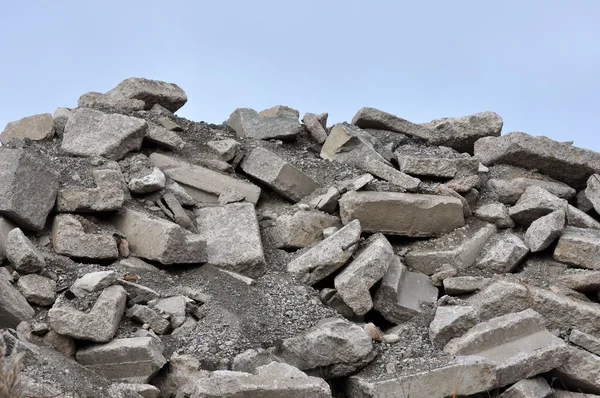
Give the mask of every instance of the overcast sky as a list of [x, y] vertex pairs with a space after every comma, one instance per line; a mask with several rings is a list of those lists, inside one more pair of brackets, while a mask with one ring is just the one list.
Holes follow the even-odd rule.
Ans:
[[600, 151], [598, 116], [600, 112], [600, 0], [404, 1], [305, 0], [301, 1], [264, 0], [210, 1], [145, 0], [61, 1], [22, 0], [0, 2], [0, 130], [9, 121], [38, 113], [53, 112], [58, 106], [75, 107], [79, 96], [88, 91], [106, 92], [128, 76], [145, 77], [177, 83], [185, 90], [190, 100], [178, 113], [193, 120], [220, 123], [237, 107], [250, 107], [260, 110], [280, 103], [305, 112], [330, 112], [330, 122], [349, 121], [361, 106], [372, 106], [418, 123], [436, 118], [465, 115], [487, 110], [498, 112], [504, 119], [504, 132], [521, 131], [562, 141], [575, 141], [576, 145]]

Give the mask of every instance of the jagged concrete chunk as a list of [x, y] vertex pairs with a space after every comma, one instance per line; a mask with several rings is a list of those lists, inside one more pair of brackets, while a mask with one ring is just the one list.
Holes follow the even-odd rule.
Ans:
[[222, 174], [204, 167], [191, 164], [176, 158], [157, 153], [152, 153], [149, 158], [152, 162], [162, 170], [165, 174], [181, 184], [188, 194], [198, 202], [211, 203], [218, 203], [218, 196], [229, 188], [233, 188], [244, 195], [246, 201], [255, 204], [258, 202], [261, 190], [258, 186], [242, 180], [234, 178], [228, 175]]
[[479, 322], [479, 315], [473, 307], [469, 306], [439, 306], [436, 311], [435, 316], [429, 327], [429, 336], [432, 343], [436, 348], [441, 349], [451, 340], [457, 337], [460, 337]]
[[252, 109], [248, 108], [238, 108], [231, 114], [226, 124], [234, 130], [238, 136], [244, 138], [268, 140], [273, 139], [292, 140], [304, 130], [298, 118], [298, 112], [288, 108], [288, 112], [284, 109], [280, 112], [277, 107], [265, 110], [259, 113]]
[[185, 143], [181, 137], [174, 132], [166, 129], [163, 127], [154, 124], [150, 124], [146, 133], [145, 139], [155, 144], [173, 151], [181, 150], [185, 147]]
[[[313, 139], [319, 144], [323, 144], [327, 138], [327, 133], [326, 128], [321, 122], [318, 115], [311, 113], [305, 113], [302, 119], [302, 121]], [[325, 114], [325, 122], [327, 119], [328, 114]]]
[[433, 137], [433, 132], [428, 128], [374, 108], [363, 107], [356, 113], [351, 123], [361, 128], [368, 128], [388, 130], [420, 138], [427, 141]]
[[458, 269], [464, 269], [469, 267], [474, 264], [486, 243], [495, 235], [496, 229], [494, 225], [482, 222], [474, 222], [440, 238], [427, 241], [418, 242], [411, 246], [409, 251], [405, 256], [404, 260], [409, 267], [429, 275], [436, 273], [442, 267], [447, 264]]
[[353, 156], [356, 162], [356, 166], [364, 171], [388, 182], [406, 191], [413, 192], [417, 190], [420, 184], [420, 180], [396, 169], [381, 161], [367, 157], [362, 157], [357, 154]]
[[[127, 310], [126, 316], [140, 323], [144, 324], [148, 324], [153, 331], [158, 334], [163, 334], [167, 333], [170, 328], [170, 322], [155, 311], [149, 307], [137, 304], [132, 306], [129, 310]], [[184, 315], [185, 313], [185, 305], [184, 307]], [[184, 317], [185, 320], [185, 314]]]
[[4, 130], [0, 135], [0, 141], [3, 145], [14, 139], [21, 140], [25, 138], [36, 141], [47, 140], [51, 139], [55, 133], [53, 120], [51, 114], [45, 113], [26, 117], [17, 121], [9, 122], [6, 126]]
[[365, 243], [365, 247], [358, 254], [353, 261], [336, 276], [334, 281], [334, 285], [338, 293], [345, 303], [350, 307], [356, 315], [364, 315], [374, 306], [371, 297], [369, 289], [385, 275], [392, 261], [394, 254], [393, 248], [386, 238], [381, 234], [375, 234]]
[[444, 292], [448, 295], [454, 296], [472, 293], [483, 289], [491, 279], [483, 277], [467, 276], [462, 276], [460, 277], [451, 277], [443, 280]]
[[56, 203], [56, 207], [59, 212], [80, 213], [96, 212], [115, 211], [121, 208], [125, 199], [125, 195], [122, 183], [122, 176], [120, 172], [116, 170], [107, 169], [103, 170], [96, 170], [92, 173], [97, 188], [59, 189]]
[[473, 153], [474, 144], [479, 139], [485, 137], [500, 137], [503, 125], [503, 121], [501, 117], [494, 112], [487, 111], [461, 117], [435, 119], [428, 123], [424, 123], [423, 126], [433, 131], [433, 137], [429, 140], [431, 144], [450, 147], [459, 151]]
[[106, 97], [117, 99], [134, 99], [144, 101], [145, 105], [145, 109], [150, 109], [157, 103], [172, 112], [175, 112], [183, 106], [187, 101], [187, 97], [184, 91], [180, 87], [173, 83], [168, 83], [163, 81], [153, 80], [142, 78], [133, 77], [124, 80], [111, 90], [106, 93]]
[[575, 194], [575, 190], [566, 184], [558, 182], [548, 181], [529, 178], [515, 178], [510, 180], [500, 179], [491, 179], [487, 181], [486, 185], [496, 194], [499, 201], [503, 203], [512, 205], [516, 203], [528, 187], [533, 186], [537, 186], [560, 198], [567, 199], [571, 199]]
[[83, 340], [87, 340], [101, 343], [110, 341], [116, 332], [125, 309], [126, 300], [127, 296], [125, 291], [121, 286], [115, 285], [107, 288], [103, 291], [90, 311], [85, 313], [76, 309], [64, 306], [55, 306], [48, 311], [48, 320], [50, 325], [53, 330], [60, 334]]
[[488, 137], [478, 140], [475, 145], [475, 154], [485, 166], [504, 163], [529, 169], [536, 169], [542, 173], [566, 183], [575, 188], [583, 187], [590, 175], [596, 173], [600, 173], [600, 153], [575, 147], [570, 143], [563, 143], [555, 141], [543, 136], [533, 137], [524, 133], [515, 132], [498, 137]]
[[207, 251], [205, 239], [198, 235], [190, 234], [178, 225], [166, 220], [151, 217], [143, 213], [125, 208], [110, 219], [115, 228], [128, 240], [130, 249], [141, 258], [162, 263], [166, 265], [175, 264], [186, 264], [203, 263], [207, 261]]
[[109, 343], [101, 345], [95, 345], [79, 350], [76, 354], [76, 358], [79, 363], [111, 380], [133, 383], [147, 383], [157, 371], [161, 369], [167, 362], [163, 356], [162, 351], [153, 338], [149, 337], [135, 337], [133, 338], [115, 339]]
[[147, 131], [148, 125], [144, 120], [119, 114], [106, 114], [99, 111], [87, 108], [80, 108], [72, 111], [65, 128], [61, 149], [67, 153], [80, 156], [101, 156], [116, 160], [122, 159], [128, 152], [139, 150]]
[[17, 227], [5, 217], [0, 216], [0, 265], [6, 258], [6, 247], [8, 236], [8, 234]]
[[596, 355], [600, 355], [600, 339], [587, 333], [582, 332], [575, 329], [570, 332], [569, 341], [573, 344], [577, 345], [582, 348]]
[[363, 191], [359, 192], [353, 191], [343, 195], [339, 202], [340, 206], [340, 215], [344, 224], [356, 219], [360, 221], [364, 232], [381, 232], [385, 234], [419, 237], [436, 236], [450, 232], [464, 225], [463, 205], [459, 199], [453, 197], [389, 192], [369, 192]]
[[235, 140], [231, 139], [222, 139], [224, 140], [211, 141], [207, 142], [207, 146], [225, 162], [230, 162], [235, 158], [239, 151], [241, 146], [239, 142]]
[[567, 357], [552, 373], [553, 376], [558, 378], [564, 386], [570, 389], [586, 393], [600, 394], [600, 362], [600, 356], [573, 347], [569, 347], [569, 351]]
[[392, 323], [399, 324], [410, 319], [421, 312], [421, 308], [423, 304], [431, 304], [435, 303], [438, 297], [438, 289], [432, 285], [430, 278], [423, 274], [416, 272], [409, 272], [401, 262], [399, 256], [394, 256], [390, 264], [387, 272], [384, 276], [380, 286], [374, 296], [374, 309], [380, 313], [385, 319]]
[[543, 377], [539, 377], [532, 379], [525, 379], [518, 382], [512, 386], [499, 396], [499, 398], [541, 398], [554, 397], [553, 390]]
[[160, 390], [156, 387], [149, 384], [143, 384], [121, 383], [115, 383], [111, 385], [111, 394], [115, 391], [120, 391], [135, 394], [142, 398], [159, 398]]
[[6, 280], [0, 277], [0, 328], [15, 328], [20, 322], [29, 320], [33, 318], [35, 312], [28, 303], [24, 296]]
[[356, 220], [349, 223], [334, 234], [309, 249], [287, 264], [287, 271], [304, 283], [312, 285], [334, 272], [345, 264], [357, 248], [362, 230], [360, 221]]
[[276, 223], [274, 236], [277, 240], [276, 247], [291, 250], [298, 249], [309, 246], [322, 240], [323, 236], [323, 231], [328, 228], [335, 227], [339, 228], [343, 226], [339, 217], [316, 211], [307, 211], [301, 210], [291, 214], [286, 214], [277, 218]]
[[478, 172], [479, 164], [478, 160], [465, 153], [458, 153], [449, 148], [441, 147], [420, 147], [413, 145], [402, 145], [396, 149], [394, 154], [398, 162], [399, 167], [402, 172], [412, 175], [446, 178], [453, 178], [458, 175], [475, 174]]
[[527, 230], [524, 237], [525, 242], [531, 251], [532, 252], [538, 252], [547, 248], [554, 240], [560, 236], [561, 232], [564, 227], [566, 219], [565, 213], [561, 210], [557, 210], [534, 221]]
[[37, 231], [41, 230], [44, 226], [48, 215], [53, 207], [58, 189], [58, 173], [53, 169], [45, 155], [28, 151], [23, 149], [11, 149], [3, 147], [0, 150], [0, 215], [5, 215], [21, 227]]
[[[444, 185], [452, 189], [458, 193], [467, 193], [473, 189], [479, 188], [481, 185], [481, 178], [477, 175], [470, 175], [464, 177], [458, 176], [449, 181], [445, 182]], [[477, 173], [479, 170], [479, 164], [478, 162]]]
[[39, 252], [37, 249], [18, 227], [8, 233], [6, 241], [6, 257], [13, 267], [18, 271], [24, 273], [33, 273], [38, 272], [44, 269], [46, 265], [45, 259]]
[[70, 290], [76, 297], [82, 297], [90, 293], [102, 290], [114, 283], [117, 277], [116, 271], [110, 270], [108, 271], [100, 271], [88, 273], [78, 279], [71, 285]]
[[600, 396], [600, 395], [582, 393], [578, 393], [567, 391], [555, 389], [553, 393], [552, 398], [599, 398]]
[[468, 357], [457, 357], [454, 363], [441, 367], [413, 374], [392, 378], [372, 379], [358, 374], [350, 377], [347, 384], [346, 393], [349, 398], [402, 398], [425, 397], [449, 397], [456, 393], [460, 396], [472, 395], [490, 390], [497, 387], [497, 381], [495, 369], [495, 365], [481, 357], [466, 356]]
[[515, 222], [511, 219], [509, 215], [508, 210], [504, 204], [500, 203], [492, 203], [481, 206], [475, 210], [474, 215], [481, 220], [489, 222], [495, 224], [499, 228], [512, 228], [515, 226]]
[[503, 232], [491, 238], [489, 242], [484, 247], [481, 252], [479, 257], [476, 261], [476, 266], [482, 269], [491, 271], [497, 273], [507, 273], [511, 272], [516, 268], [529, 252], [527, 245], [516, 235], [510, 232]]
[[64, 128], [66, 124], [71, 113], [71, 109], [63, 107], [57, 108], [52, 116], [54, 129], [55, 131], [55, 135], [62, 138], [64, 132]]
[[311, 207], [324, 212], [330, 213], [334, 213], [338, 206], [338, 202], [341, 196], [339, 190], [335, 187], [329, 187], [327, 191], [323, 194], [318, 196], [311, 200], [309, 204]]
[[234, 203], [219, 207], [208, 207], [196, 210], [197, 223], [201, 239], [206, 240], [207, 248], [207, 263], [255, 278], [262, 276], [265, 271], [265, 262], [261, 237], [254, 206], [250, 203]]
[[453, 355], [475, 355], [484, 357], [497, 365], [496, 371], [500, 386], [505, 386], [526, 378], [547, 372], [561, 365], [568, 355], [568, 347], [561, 339], [553, 335], [545, 329], [543, 317], [531, 308], [522, 312], [504, 315], [479, 324], [471, 329], [461, 337], [453, 339], [444, 347], [444, 351]]
[[328, 318], [322, 320], [316, 325], [297, 336], [283, 340], [281, 347], [275, 354], [285, 362], [304, 371], [309, 375], [317, 374], [326, 379], [348, 375], [363, 367], [373, 359], [373, 346], [371, 337], [365, 332], [363, 328], [350, 322], [337, 318]]
[[509, 209], [509, 215], [518, 223], [528, 225], [539, 218], [557, 210], [561, 210], [568, 214], [568, 202], [564, 199], [559, 198], [542, 188], [533, 184], [525, 190], [521, 197], [515, 205]]
[[144, 101], [135, 99], [119, 98], [113, 97], [97, 92], [89, 92], [80, 96], [77, 103], [79, 108], [91, 108], [100, 111], [110, 113], [129, 112], [140, 111], [144, 109], [145, 105]]
[[158, 191], [162, 189], [166, 186], [166, 178], [163, 172], [159, 168], [155, 167], [146, 173], [130, 180], [128, 184], [128, 187], [131, 192], [139, 194], [145, 194]]
[[304, 196], [308, 195], [320, 186], [311, 178], [288, 162], [271, 152], [261, 147], [256, 147], [244, 158], [240, 166], [245, 173], [261, 182], [278, 193], [285, 198], [291, 201], [296, 202], [300, 201]]
[[17, 283], [18, 288], [28, 302], [41, 306], [52, 306], [56, 298], [56, 288], [57, 284], [54, 280], [35, 274], [28, 274], [20, 277]]
[[170, 321], [173, 328], [176, 328], [180, 326], [185, 322], [186, 316], [186, 305], [189, 300], [187, 297], [179, 295], [180, 296], [175, 296], [157, 300], [155, 303], [151, 303], [153, 306], [162, 312], [169, 315]]
[[592, 269], [600, 269], [600, 231], [596, 230], [578, 228], [570, 227], [566, 227], [562, 232], [557, 245], [554, 251], [553, 258], [557, 261], [563, 262], [578, 267]]
[[576, 207], [580, 210], [587, 213], [588, 212], [595, 208], [594, 207], [591, 201], [587, 198], [585, 189], [583, 189], [577, 193], [576, 198]]
[[117, 283], [123, 287], [126, 291], [128, 296], [128, 300], [129, 304], [133, 305], [138, 304], [145, 304], [160, 297], [159, 293], [147, 287], [140, 284], [129, 282], [122, 279], [117, 279]]
[[197, 228], [183, 208], [181, 204], [177, 199], [173, 193], [167, 192], [163, 197], [163, 199], [168, 208], [173, 214], [175, 222], [184, 228], [190, 231], [195, 233], [197, 232]]
[[591, 175], [587, 181], [587, 185], [585, 191], [582, 191], [587, 199], [593, 206], [596, 212], [600, 214], [600, 174]]
[[557, 282], [562, 285], [580, 292], [600, 292], [600, 271], [593, 271], [581, 270], [582, 272], [572, 274], [568, 274], [558, 277]]
[[55, 217], [52, 229], [52, 241], [54, 249], [56, 253], [68, 256], [73, 258], [87, 260], [113, 260], [118, 258], [118, 251], [115, 239], [110, 235], [86, 233], [84, 227], [79, 219], [72, 215], [66, 214], [60, 214]]

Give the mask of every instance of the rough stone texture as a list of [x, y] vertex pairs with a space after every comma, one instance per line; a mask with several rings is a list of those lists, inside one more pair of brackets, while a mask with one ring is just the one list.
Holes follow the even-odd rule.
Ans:
[[388, 130], [423, 139], [427, 141], [431, 139], [434, 135], [433, 131], [428, 128], [374, 108], [363, 107], [356, 113], [351, 123], [361, 128], [368, 128]]
[[62, 138], [64, 132], [64, 128], [66, 124], [71, 113], [71, 109], [63, 107], [57, 108], [52, 116], [55, 133], [59, 138]]
[[55, 306], [48, 311], [48, 321], [53, 330], [60, 334], [69, 336], [78, 339], [101, 343], [110, 341], [116, 332], [125, 309], [126, 300], [127, 296], [125, 290], [120, 286], [115, 285], [107, 288], [103, 291], [90, 311], [85, 313], [73, 308], [65, 306]]
[[477, 173], [479, 166], [479, 161], [466, 154], [459, 154], [449, 148], [421, 147], [410, 145], [404, 145], [397, 148], [394, 154], [398, 162], [399, 167], [402, 172], [412, 175], [446, 178], [453, 178], [458, 175], [473, 174]]
[[552, 398], [596, 398], [600, 397], [600, 395], [593, 394], [579, 393], [555, 389], [553, 393]]
[[6, 258], [6, 247], [8, 235], [16, 226], [10, 221], [6, 217], [0, 216], [0, 265]]
[[480, 290], [484, 288], [488, 283], [490, 281], [489, 278], [469, 276], [464, 276], [460, 277], [454, 277], [448, 278], [443, 281], [444, 290], [446, 294], [454, 296], [472, 293]]
[[381, 232], [385, 234], [419, 237], [437, 236], [451, 231], [464, 225], [463, 205], [459, 199], [443, 196], [398, 193], [392, 192], [359, 192], [353, 191], [343, 195], [339, 202], [342, 221], [345, 224], [355, 219], [359, 220], [365, 232]]
[[76, 358], [79, 363], [111, 380], [133, 383], [147, 383], [157, 371], [161, 369], [167, 362], [163, 356], [162, 351], [153, 338], [149, 337], [135, 337], [133, 338], [115, 339], [109, 343], [100, 345], [95, 345], [79, 350], [76, 354]]
[[70, 290], [76, 297], [82, 297], [87, 294], [102, 290], [111, 285], [117, 280], [117, 273], [113, 270], [106, 271], [100, 271], [88, 273], [78, 279], [71, 285]]
[[307, 211], [301, 210], [291, 214], [283, 215], [277, 218], [274, 235], [277, 240], [276, 247], [291, 250], [303, 248], [323, 240], [323, 231], [328, 228], [338, 228], [342, 227], [341, 221], [338, 217], [317, 211]]
[[594, 207], [591, 201], [587, 198], [585, 189], [583, 189], [577, 193], [576, 198], [576, 205], [578, 209], [583, 211], [587, 213], [588, 212], [595, 208]]
[[66, 214], [60, 214], [55, 217], [52, 229], [52, 241], [54, 249], [56, 253], [83, 260], [113, 260], [118, 258], [118, 251], [115, 239], [110, 235], [86, 233], [84, 227], [79, 219], [72, 215]]
[[196, 233], [197, 229], [195, 225], [191, 219], [183, 208], [181, 204], [177, 199], [172, 193], [166, 193], [163, 196], [163, 200], [169, 209], [173, 214], [175, 222], [181, 226], [189, 231]]
[[[75, 340], [67, 336], [63, 336], [53, 331], [48, 331], [48, 325], [44, 324], [36, 324], [29, 321], [23, 321], [17, 326], [16, 330], [27, 338], [28, 341], [40, 346], [52, 348], [68, 358], [73, 358], [76, 350], [75, 344]], [[44, 328], [43, 335], [40, 329]]]
[[260, 114], [254, 110], [249, 108], [238, 108], [231, 114], [226, 124], [234, 130], [238, 136], [244, 138], [268, 140], [273, 139], [292, 140], [303, 131], [303, 127], [298, 119], [298, 112], [293, 110], [278, 112], [275, 107], [261, 112]]
[[58, 189], [58, 173], [54, 171], [45, 155], [28, 151], [23, 149], [12, 149], [0, 147], [0, 215], [4, 215], [23, 228], [38, 231], [44, 227], [47, 217], [54, 205]]
[[495, 224], [499, 228], [512, 228], [515, 226], [515, 222], [510, 218], [507, 207], [501, 203], [492, 203], [481, 206], [474, 211], [474, 216], [482, 220]]
[[285, 362], [302, 370], [310, 375], [317, 374], [326, 379], [348, 375], [363, 367], [373, 359], [373, 345], [370, 337], [360, 326], [338, 318], [326, 318], [300, 335], [283, 340], [280, 348], [275, 354]]
[[593, 229], [600, 230], [600, 222], [595, 219], [589, 215], [577, 208], [571, 205], [568, 205], [566, 214], [567, 218], [567, 224], [568, 224], [574, 227], [585, 228], [589, 228]]
[[600, 339], [587, 333], [582, 332], [575, 329], [570, 332], [569, 341], [574, 344], [586, 350], [595, 355], [600, 355]]
[[265, 261], [259, 226], [256, 216], [254, 206], [250, 203], [235, 203], [219, 207], [208, 207], [196, 210], [197, 223], [201, 239], [206, 240], [207, 250], [207, 263], [255, 278], [262, 276], [265, 271]]
[[165, 334], [169, 331], [170, 327], [170, 322], [152, 309], [146, 306], [136, 304], [127, 310], [126, 316], [140, 323], [144, 324], [148, 324], [153, 331], [158, 334]]
[[55, 132], [52, 115], [48, 113], [26, 117], [17, 121], [9, 122], [6, 126], [4, 130], [0, 135], [0, 143], [5, 144], [12, 139], [20, 140], [27, 138], [35, 141], [48, 140], [52, 138]]
[[512, 386], [499, 396], [499, 398], [545, 398], [553, 396], [553, 390], [543, 377], [539, 377], [532, 379], [525, 379], [518, 382]]
[[407, 266], [426, 274], [431, 275], [435, 273], [446, 264], [459, 269], [465, 269], [474, 264], [483, 248], [486, 244], [496, 233], [496, 229], [494, 225], [481, 222], [474, 222], [443, 237], [433, 240], [418, 242], [410, 246], [408, 253], [405, 255], [404, 260]]
[[428, 141], [432, 144], [450, 147], [459, 151], [473, 153], [474, 144], [479, 139], [485, 137], [500, 137], [503, 125], [503, 121], [501, 117], [494, 112], [487, 111], [462, 117], [444, 118], [433, 120], [428, 123], [424, 123], [423, 126], [433, 131], [432, 138]]
[[182, 206], [192, 206], [196, 205], [196, 201], [190, 196], [184, 188], [177, 183], [169, 179], [166, 186], [166, 192], [173, 194]]
[[533, 310], [529, 309], [522, 312], [504, 315], [479, 324], [471, 329], [461, 337], [452, 340], [444, 347], [444, 351], [453, 355], [475, 355], [484, 357], [497, 365], [496, 371], [500, 387], [511, 384], [523, 379], [547, 372], [561, 365], [568, 355], [568, 347], [561, 339], [553, 335], [545, 329], [542, 316]]
[[359, 154], [350, 153], [346, 154], [354, 160], [345, 162], [351, 165], [354, 165], [366, 172], [378, 177], [401, 189], [409, 192], [413, 192], [417, 190], [420, 184], [420, 180], [398, 170], [379, 160], [368, 157], [364, 157]]
[[161, 190], [166, 186], [166, 178], [163, 172], [159, 168], [155, 167], [146, 174], [142, 176], [131, 179], [128, 184], [128, 187], [131, 192], [139, 194], [145, 194]]
[[360, 240], [361, 231], [361, 223], [357, 220], [349, 223], [334, 234], [304, 252], [287, 264], [287, 271], [292, 274], [302, 282], [307, 284], [312, 285], [331, 274], [344, 265], [355, 251]]
[[8, 233], [6, 241], [6, 257], [13, 267], [18, 271], [22, 273], [32, 273], [39, 272], [45, 268], [46, 263], [44, 258], [30, 241], [19, 228], [15, 228]]
[[86, 188], [64, 189], [59, 190], [56, 203], [56, 208], [58, 212], [81, 213], [96, 212], [115, 211], [121, 208], [125, 199], [125, 195], [122, 183], [122, 176], [120, 172], [116, 170], [106, 169], [104, 170], [93, 170], [93, 176], [96, 186], [95, 188]]
[[600, 292], [600, 271], [584, 271], [572, 274], [563, 275], [557, 278], [557, 282], [569, 288], [582, 292]]
[[531, 252], [538, 252], [545, 249], [560, 236], [561, 232], [564, 227], [566, 219], [565, 211], [558, 210], [536, 220], [530, 225], [525, 234], [524, 240]]
[[557, 261], [569, 264], [573, 266], [590, 269], [600, 269], [600, 231], [588, 229], [570, 227], [566, 227], [562, 232], [557, 245], [554, 251], [553, 258]]
[[[452, 189], [458, 193], [468, 193], [471, 189], [475, 189], [481, 187], [481, 178], [477, 175], [464, 176], [466, 177], [458, 176], [447, 182], [443, 184]], [[479, 172], [479, 163], [476, 171]]]
[[186, 316], [186, 305], [189, 299], [184, 296], [179, 295], [157, 300], [157, 301], [151, 304], [156, 308], [163, 313], [167, 314], [169, 317], [171, 325], [174, 329], [180, 326], [185, 322]]
[[600, 174], [592, 174], [587, 181], [587, 185], [585, 191], [583, 191], [587, 199], [592, 205], [596, 212], [600, 214]]
[[137, 394], [143, 398], [159, 398], [160, 390], [156, 387], [149, 384], [142, 384], [120, 383], [111, 384], [111, 388], [121, 391], [125, 391]]
[[310, 194], [320, 186], [311, 178], [288, 162], [271, 152], [261, 147], [256, 147], [244, 158], [240, 166], [245, 173], [261, 182], [287, 199], [293, 202], [298, 202], [305, 196]]
[[486, 185], [496, 194], [499, 201], [506, 204], [512, 205], [516, 203], [528, 187], [532, 186], [536, 186], [541, 188], [560, 198], [566, 199], [570, 199], [574, 196], [576, 191], [572, 188], [564, 183], [528, 178], [515, 178], [513, 179], [491, 179], [487, 181]]
[[7, 281], [0, 277], [0, 328], [10, 327], [11, 328], [15, 328], [22, 321], [26, 321], [32, 319], [35, 314], [35, 312], [28, 303], [24, 296]]
[[215, 171], [180, 160], [176, 158], [157, 153], [152, 153], [149, 158], [158, 167], [169, 177], [181, 184], [188, 194], [198, 202], [209, 203], [218, 203], [218, 199], [219, 195], [229, 188], [233, 188], [244, 195], [246, 201], [255, 204], [257, 203], [261, 192], [260, 188], [253, 184]]
[[335, 187], [331, 187], [323, 194], [318, 196], [311, 200], [309, 204], [311, 207], [324, 212], [330, 213], [334, 213], [338, 206], [338, 202], [341, 196], [339, 190]]
[[429, 327], [429, 336], [432, 343], [436, 348], [441, 349], [451, 340], [464, 334], [479, 322], [479, 315], [473, 307], [469, 306], [456, 306], [441, 306], [437, 308], [434, 318]]
[[154, 290], [140, 284], [129, 282], [121, 279], [117, 279], [117, 283], [123, 287], [126, 291], [128, 296], [128, 302], [130, 305], [141, 304], [145, 304], [160, 297], [160, 294]]
[[394, 254], [393, 248], [385, 237], [381, 234], [375, 234], [365, 243], [365, 247], [360, 251], [353, 261], [336, 276], [334, 281], [334, 285], [338, 293], [343, 300], [353, 311], [357, 315], [363, 315], [373, 308], [373, 303], [369, 289], [385, 275], [392, 261]]
[[98, 92], [89, 92], [80, 96], [77, 103], [79, 108], [90, 108], [104, 112], [112, 113], [119, 112], [132, 112], [144, 110], [145, 105], [144, 101], [135, 99], [120, 98], [112, 97], [106, 95]]
[[558, 377], [562, 384], [572, 390], [579, 391], [585, 393], [600, 394], [600, 372], [597, 370], [600, 369], [600, 356], [576, 348], [570, 347], [567, 357], [552, 373], [553, 377]]
[[240, 150], [240, 144], [238, 141], [231, 139], [222, 139], [224, 140], [210, 141], [207, 144], [207, 146], [224, 161], [228, 162], [232, 161]]
[[180, 87], [173, 83], [169, 83], [161, 81], [142, 78], [133, 77], [124, 80], [111, 90], [106, 93], [106, 97], [117, 99], [134, 99], [144, 101], [145, 105], [145, 109], [150, 109], [157, 103], [172, 112], [175, 112], [183, 106], [187, 101], [187, 97], [184, 91]]
[[99, 111], [87, 108], [80, 108], [72, 111], [65, 128], [61, 149], [67, 153], [80, 156], [101, 156], [116, 160], [122, 159], [128, 152], [140, 149], [149, 125], [144, 120], [118, 114], [106, 114]]
[[[312, 138], [319, 144], [323, 144], [327, 138], [327, 132], [325, 128], [321, 122], [318, 115], [311, 113], [305, 113], [302, 119], [302, 121]], [[325, 116], [325, 120], [328, 118]]]
[[174, 264], [187, 264], [202, 263], [207, 261], [207, 250], [205, 240], [198, 235], [190, 234], [178, 225], [166, 220], [150, 217], [143, 213], [124, 208], [118, 214], [111, 218], [112, 223], [128, 241], [130, 249], [140, 257], [167, 265]]
[[185, 147], [185, 143], [181, 137], [174, 132], [166, 129], [163, 127], [154, 124], [150, 124], [146, 133], [145, 139], [155, 144], [173, 151], [181, 150]]
[[491, 271], [497, 273], [507, 273], [511, 272], [516, 268], [529, 252], [527, 245], [516, 235], [510, 232], [503, 232], [491, 238], [489, 242], [484, 247], [479, 257], [476, 261], [476, 266], [482, 269]]
[[57, 284], [54, 280], [35, 274], [28, 274], [20, 277], [17, 283], [17, 287], [21, 292], [28, 302], [41, 306], [52, 306], [56, 298], [56, 288]]
[[555, 141], [543, 136], [533, 137], [524, 133], [515, 132], [498, 137], [488, 137], [480, 139], [475, 145], [475, 154], [485, 166], [502, 163], [533, 169], [566, 183], [575, 188], [583, 187], [590, 175], [600, 172], [600, 153], [575, 147], [570, 143], [563, 143]]

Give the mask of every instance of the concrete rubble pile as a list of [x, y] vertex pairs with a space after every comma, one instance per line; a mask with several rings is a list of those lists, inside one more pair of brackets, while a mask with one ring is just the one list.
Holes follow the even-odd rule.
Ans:
[[77, 109], [59, 108], [52, 114], [33, 115], [8, 124], [0, 136], [0, 336], [6, 355], [22, 354], [21, 380], [24, 396], [110, 397], [374, 397], [600, 397], [600, 154], [547, 138], [518, 132], [501, 135], [503, 120], [493, 111], [417, 124], [374, 108], [361, 108], [349, 123], [327, 124], [327, 114], [304, 114], [283, 105], [264, 110], [236, 109], [222, 125], [189, 121], [174, 114], [188, 101], [185, 92], [173, 83], [130, 77], [106, 93], [91, 92], [80, 96]]

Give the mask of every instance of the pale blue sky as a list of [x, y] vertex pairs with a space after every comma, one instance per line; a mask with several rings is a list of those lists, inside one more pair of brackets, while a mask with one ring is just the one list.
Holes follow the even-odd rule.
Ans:
[[600, 151], [598, 120], [600, 108], [600, 0], [402, 1], [283, 1], [265, 0], [243, 1], [159, 1], [155, 0], [51, 1], [2, 1], [0, 7], [0, 130], [9, 121], [37, 113], [52, 112], [59, 106], [74, 107], [79, 96], [88, 91], [106, 91], [131, 75], [176, 82], [188, 93], [189, 101], [179, 114], [192, 120], [220, 123], [237, 107], [250, 107], [260, 110], [280, 103], [303, 111], [330, 112], [330, 122], [348, 121], [361, 106], [373, 106], [418, 123], [439, 117], [460, 116], [486, 110], [497, 111], [505, 121], [504, 132], [519, 131], [545, 136]]

